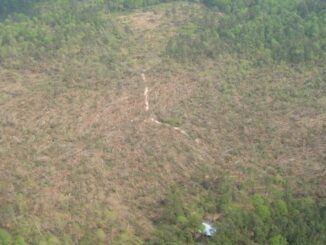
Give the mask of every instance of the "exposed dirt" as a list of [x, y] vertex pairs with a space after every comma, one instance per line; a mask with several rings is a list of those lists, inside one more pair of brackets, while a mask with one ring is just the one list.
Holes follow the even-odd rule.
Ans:
[[122, 16], [118, 18], [124, 23], [129, 24], [135, 28], [141, 30], [149, 30], [157, 28], [161, 23], [161, 19], [163, 15], [162, 13], [152, 12], [153, 11], [150, 11], [146, 12], [137, 12], [126, 16]]

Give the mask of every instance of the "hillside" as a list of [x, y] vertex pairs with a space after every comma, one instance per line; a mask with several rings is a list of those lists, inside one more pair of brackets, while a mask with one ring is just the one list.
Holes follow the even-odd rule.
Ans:
[[[269, 244], [326, 244], [325, 182], [326, 138], [326, 66], [326, 10], [324, 1], [233, 1], [173, 2], [161, 3], [157, 1], [30, 1], [16, 2], [3, 0], [0, 5], [0, 244]], [[215, 237], [200, 237], [201, 223], [206, 219], [219, 229]]]

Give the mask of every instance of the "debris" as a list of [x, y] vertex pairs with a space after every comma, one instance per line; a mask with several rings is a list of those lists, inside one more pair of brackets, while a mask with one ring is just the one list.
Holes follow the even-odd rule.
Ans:
[[149, 119], [151, 120], [151, 121], [159, 125], [163, 124], [162, 123], [154, 118], [153, 117]]
[[148, 111], [149, 111], [149, 107], [148, 94], [148, 87], [146, 87], [144, 92], [145, 100], [145, 110]]
[[203, 222], [202, 225], [203, 225], [203, 229], [202, 233], [206, 236], [212, 237], [210, 236], [213, 236], [217, 231], [218, 230], [211, 225], [205, 222]]

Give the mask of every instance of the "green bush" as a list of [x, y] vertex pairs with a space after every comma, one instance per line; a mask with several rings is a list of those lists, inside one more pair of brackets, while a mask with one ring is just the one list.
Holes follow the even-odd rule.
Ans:
[[281, 235], [275, 235], [277, 236], [273, 236], [269, 241], [269, 244], [272, 245], [286, 245], [288, 244], [285, 238]]
[[11, 245], [12, 243], [12, 236], [5, 230], [0, 228], [0, 245]]

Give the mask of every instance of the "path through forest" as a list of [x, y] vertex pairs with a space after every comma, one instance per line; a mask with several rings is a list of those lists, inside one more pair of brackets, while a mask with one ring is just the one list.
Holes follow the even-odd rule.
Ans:
[[[162, 122], [156, 119], [155, 116], [150, 116], [149, 120], [154, 123], [160, 125], [165, 126], [174, 130], [188, 137], [189, 137], [188, 133], [184, 130], [178, 127], [173, 126], [167, 123]], [[145, 84], [144, 97], [145, 110], [146, 112], [149, 111], [149, 91], [148, 87], [146, 83], [146, 77], [144, 73], [141, 73], [141, 76], [144, 83]]]

